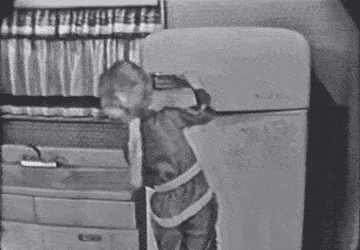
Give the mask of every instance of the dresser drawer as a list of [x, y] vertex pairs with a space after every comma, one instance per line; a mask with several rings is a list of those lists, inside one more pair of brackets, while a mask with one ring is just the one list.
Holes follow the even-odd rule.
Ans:
[[8, 250], [62, 250], [139, 250], [138, 235], [137, 230], [113, 230], [91, 229], [72, 227], [61, 227], [45, 226], [33, 224], [17, 223], [4, 221], [2, 222], [3, 232], [1, 244], [1, 249]]
[[2, 211], [2, 219], [6, 220], [38, 223], [43, 224], [86, 227], [107, 228], [136, 229], [135, 202], [112, 201], [67, 199], [56, 199], [40, 197], [33, 197], [18, 195], [3, 194], [1, 197]]
[[38, 196], [64, 198], [78, 198], [89, 199], [112, 200], [131, 200], [133, 192], [129, 170], [117, 169], [73, 168], [56, 168], [52, 169], [32, 168], [28, 168], [13, 164], [2, 163], [2, 177], [3, 193], [12, 194]]
[[55, 199], [35, 197], [35, 205], [37, 217], [40, 224], [46, 224], [70, 226], [89, 227], [94, 227], [132, 229], [136, 229], [135, 204], [134, 202], [109, 201], [86, 200]]
[[42, 119], [34, 119], [30, 117], [27, 119], [6, 118], [2, 117], [3, 137], [3, 144], [27, 145], [30, 144], [40, 146], [65, 147], [99, 148], [108, 149], [120, 149], [126, 147], [128, 139], [128, 127], [123, 124], [106, 122], [100, 121], [96, 119], [81, 121], [85, 119], [50, 119], [46, 118]]
[[34, 201], [35, 200], [31, 197], [18, 195], [13, 195], [3, 194], [1, 195], [2, 215], [2, 219], [9, 220], [22, 221], [31, 222], [35, 222]]

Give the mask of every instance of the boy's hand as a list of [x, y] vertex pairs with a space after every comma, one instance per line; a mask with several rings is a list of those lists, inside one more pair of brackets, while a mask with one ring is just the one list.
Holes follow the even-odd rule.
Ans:
[[205, 105], [206, 106], [210, 106], [211, 100], [211, 98], [209, 94], [203, 89], [196, 89], [198, 90], [194, 90], [195, 95], [198, 105], [201, 106]]

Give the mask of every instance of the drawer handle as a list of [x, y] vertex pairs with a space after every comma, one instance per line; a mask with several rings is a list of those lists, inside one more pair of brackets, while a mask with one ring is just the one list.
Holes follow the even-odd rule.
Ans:
[[62, 165], [66, 165], [69, 161], [65, 158], [60, 156], [55, 156], [45, 157], [49, 159], [43, 159], [41, 150], [36, 146], [29, 143], [28, 147], [35, 151], [37, 155], [35, 156], [28, 155], [24, 154], [20, 162], [21, 166], [28, 167], [56, 168], [57, 167]]
[[87, 234], [79, 234], [78, 237], [79, 240], [85, 242], [97, 242], [102, 241], [102, 239], [101, 235]]

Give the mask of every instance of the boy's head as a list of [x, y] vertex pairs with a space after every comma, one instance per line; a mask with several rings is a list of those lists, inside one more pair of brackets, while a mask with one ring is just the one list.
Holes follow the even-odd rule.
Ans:
[[99, 95], [101, 99], [101, 105], [105, 114], [112, 118], [121, 119], [125, 121], [130, 117], [135, 117], [140, 116], [143, 111], [148, 108], [151, 102], [152, 88], [152, 82], [151, 77], [147, 74], [138, 66], [132, 62], [124, 61], [119, 61], [114, 64], [100, 76], [99, 83]]

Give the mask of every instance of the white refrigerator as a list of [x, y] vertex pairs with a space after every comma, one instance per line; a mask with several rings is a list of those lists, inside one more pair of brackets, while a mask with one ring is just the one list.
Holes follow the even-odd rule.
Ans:
[[[211, 187], [217, 195], [219, 204], [219, 215], [217, 224], [218, 242], [218, 249], [227, 250], [301, 250], [304, 211], [307, 127], [307, 112], [309, 105], [310, 63], [310, 51], [308, 43], [300, 34], [286, 29], [246, 27], [233, 27], [231, 28], [192, 28], [167, 30], [148, 36], [143, 45], [143, 67], [150, 73], [160, 73], [166, 75], [182, 74], [184, 72], [192, 73], [193, 77], [212, 97], [212, 106], [219, 114], [208, 124], [185, 129], [185, 135], [193, 149], [200, 165], [208, 177]], [[148, 222], [148, 250], [157, 250], [151, 227]], [[147, 188], [147, 200], [151, 196], [152, 190]]]

